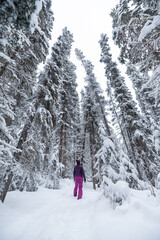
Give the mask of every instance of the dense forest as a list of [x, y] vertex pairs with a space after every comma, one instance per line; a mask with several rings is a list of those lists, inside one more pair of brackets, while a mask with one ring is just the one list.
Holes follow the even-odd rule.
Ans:
[[[51, 49], [51, 54], [48, 58], [50, 47], [49, 40], [51, 39], [54, 26], [54, 15], [51, 9], [52, 0], [13, 0], [9, 1], [1, 0], [0, 5], [0, 146], [0, 200], [4, 202], [7, 192], [17, 190], [36, 191], [41, 184], [47, 188], [58, 189], [60, 178], [73, 178], [73, 168], [78, 158], [85, 168], [87, 181], [93, 182], [93, 188], [101, 187], [106, 197], [121, 204], [123, 196], [114, 194], [112, 187], [119, 181], [125, 181], [130, 188], [142, 190], [150, 189], [154, 195], [154, 189], [160, 187], [160, 4], [159, 0], [121, 0], [110, 13], [113, 21], [113, 40], [120, 49], [119, 62], [127, 67], [126, 73], [132, 83], [136, 97], [135, 101], [117, 64], [113, 61], [107, 35], [102, 33], [98, 42], [101, 50], [100, 62], [104, 65], [107, 91], [103, 93], [94, 73], [94, 67], [91, 61], [84, 56], [83, 49], [75, 49], [75, 54], [85, 70], [85, 85], [80, 97], [77, 92], [76, 73], [76, 67], [70, 58], [72, 44], [74, 40], [71, 32], [65, 27]], [[38, 65], [43, 62], [44, 66], [43, 70], [38, 74]]]

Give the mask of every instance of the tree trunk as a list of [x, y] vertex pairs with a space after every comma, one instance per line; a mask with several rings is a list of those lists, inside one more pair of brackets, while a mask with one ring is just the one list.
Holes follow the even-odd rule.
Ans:
[[95, 191], [96, 189], [96, 180], [94, 176], [95, 174], [94, 163], [95, 165], [95, 157], [93, 148], [94, 146], [94, 130], [93, 121], [92, 121], [90, 133], [90, 150], [91, 162], [92, 174], [93, 188]]
[[59, 163], [62, 163], [62, 158], [63, 144], [63, 125], [62, 123], [60, 130], [60, 137], [59, 150]]
[[[59, 150], [59, 163], [62, 163], [62, 159], [63, 155], [62, 157], [63, 147], [63, 138], [64, 124], [62, 123], [60, 128], [60, 135]], [[62, 118], [62, 122], [64, 121], [64, 114], [63, 112]]]
[[8, 178], [5, 184], [5, 186], [2, 193], [0, 197], [0, 199], [2, 202], [3, 203], [7, 194], [9, 187], [12, 181], [13, 175], [12, 171], [8, 174]]
[[76, 146], [76, 140], [74, 136], [73, 139], [74, 144], [73, 142], [74, 148], [73, 158], [74, 160], [74, 167], [76, 163], [76, 154], [75, 150]]
[[83, 137], [82, 142], [83, 140], [82, 147], [82, 155], [81, 162], [84, 163], [84, 155], [85, 147], [86, 133], [86, 125], [84, 129]]
[[66, 126], [64, 126], [64, 134], [63, 132], [64, 138], [63, 139], [64, 151], [62, 148], [63, 152], [62, 150], [63, 157], [62, 155], [64, 168], [62, 172], [62, 177], [65, 178], [66, 176], [66, 172], [67, 168], [66, 170], [67, 165], [66, 167], [67, 163], [67, 136], [66, 131], [67, 133], [66, 128]]

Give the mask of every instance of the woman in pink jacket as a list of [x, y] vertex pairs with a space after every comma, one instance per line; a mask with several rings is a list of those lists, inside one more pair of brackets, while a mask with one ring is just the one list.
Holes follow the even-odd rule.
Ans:
[[80, 166], [80, 162], [81, 161], [77, 160], [77, 164], [74, 168], [73, 175], [75, 183], [74, 194], [75, 198], [77, 195], [77, 189], [78, 191], [78, 200], [82, 198], [82, 194], [83, 180], [83, 178], [85, 182], [86, 180], [84, 170], [82, 166], [81, 164]]

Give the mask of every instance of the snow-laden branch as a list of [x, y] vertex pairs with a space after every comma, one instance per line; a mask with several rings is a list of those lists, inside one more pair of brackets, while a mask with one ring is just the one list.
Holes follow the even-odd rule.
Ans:
[[9, 144], [2, 140], [0, 140], [0, 144], [2, 144], [18, 152], [23, 152], [19, 149], [18, 149], [15, 147]]
[[147, 21], [142, 29], [138, 39], [138, 41], [142, 42], [148, 34], [150, 34], [152, 31], [153, 30], [157, 27], [160, 26], [160, 15], [158, 15], [154, 17], [153, 20], [154, 21], [149, 20]]

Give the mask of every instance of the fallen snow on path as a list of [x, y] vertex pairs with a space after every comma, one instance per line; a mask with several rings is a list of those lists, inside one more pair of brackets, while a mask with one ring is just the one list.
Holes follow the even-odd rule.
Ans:
[[84, 191], [83, 199], [78, 200], [72, 196], [74, 182], [70, 180], [66, 180], [62, 182], [62, 186], [60, 190], [52, 190], [41, 188], [36, 192], [21, 192], [17, 191], [8, 193], [5, 204], [0, 203], [0, 240], [160, 240], [160, 205], [156, 198], [152, 197], [148, 191], [132, 191], [130, 198], [124, 205], [113, 210], [108, 200], [102, 196], [101, 192], [93, 190], [90, 183], [84, 184], [83, 193]]

